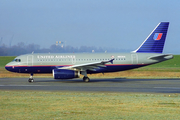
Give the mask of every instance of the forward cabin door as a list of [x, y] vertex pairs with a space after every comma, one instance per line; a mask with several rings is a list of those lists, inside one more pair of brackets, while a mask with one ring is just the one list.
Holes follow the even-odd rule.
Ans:
[[28, 56], [27, 57], [27, 65], [29, 66], [33, 66], [33, 57], [34, 56], [30, 55]]
[[138, 58], [137, 54], [131, 54], [132, 65], [133, 64], [138, 64]]

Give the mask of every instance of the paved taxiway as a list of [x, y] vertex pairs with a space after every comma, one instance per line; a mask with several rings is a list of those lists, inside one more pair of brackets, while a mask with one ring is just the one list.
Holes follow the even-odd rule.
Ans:
[[35, 82], [31, 83], [27, 82], [27, 78], [0, 78], [0, 90], [36, 90], [55, 91], [89, 91], [94, 92], [92, 91], [103, 92], [138, 92], [157, 93], [180, 93], [180, 79], [128, 79], [124, 78], [110, 79], [93, 79], [88, 83], [84, 83], [81, 79], [65, 80], [55, 80], [51, 78], [35, 78]]

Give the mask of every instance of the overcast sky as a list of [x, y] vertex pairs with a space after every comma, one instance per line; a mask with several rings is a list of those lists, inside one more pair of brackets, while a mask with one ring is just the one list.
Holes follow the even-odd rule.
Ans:
[[106, 47], [111, 47], [123, 49], [127, 49], [134, 50], [139, 47], [139, 46], [155, 27], [159, 22], [170, 22], [170, 24], [165, 46], [164, 52], [169, 53], [180, 53], [180, 0], [147, 0], [149, 1], [141, 0], [0, 0], [0, 38], [1, 44], [3, 43], [9, 45], [11, 40], [13, 46], [19, 42], [23, 42], [27, 44], [31, 44], [32, 43], [41, 45], [41, 47], [49, 48], [49, 46], [56, 43], [56, 41], [62, 41], [69, 45], [77, 47], [85, 45], [87, 46]]

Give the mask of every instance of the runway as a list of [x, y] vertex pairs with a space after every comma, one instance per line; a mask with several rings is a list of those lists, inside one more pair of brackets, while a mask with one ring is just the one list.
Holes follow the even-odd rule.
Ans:
[[124, 78], [108, 79], [93, 79], [88, 83], [83, 82], [82, 79], [64, 80], [55, 80], [52, 78], [34, 78], [35, 82], [34, 83], [30, 83], [26, 80], [29, 78], [0, 78], [0, 90], [31, 90], [52, 91], [72, 91], [93, 92], [129, 92], [150, 93], [180, 93], [180, 79], [128, 79]]

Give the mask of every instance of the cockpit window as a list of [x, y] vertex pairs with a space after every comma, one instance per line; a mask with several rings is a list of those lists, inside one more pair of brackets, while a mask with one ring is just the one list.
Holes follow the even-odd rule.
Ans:
[[14, 59], [13, 61], [17, 62], [21, 62], [21, 59]]

